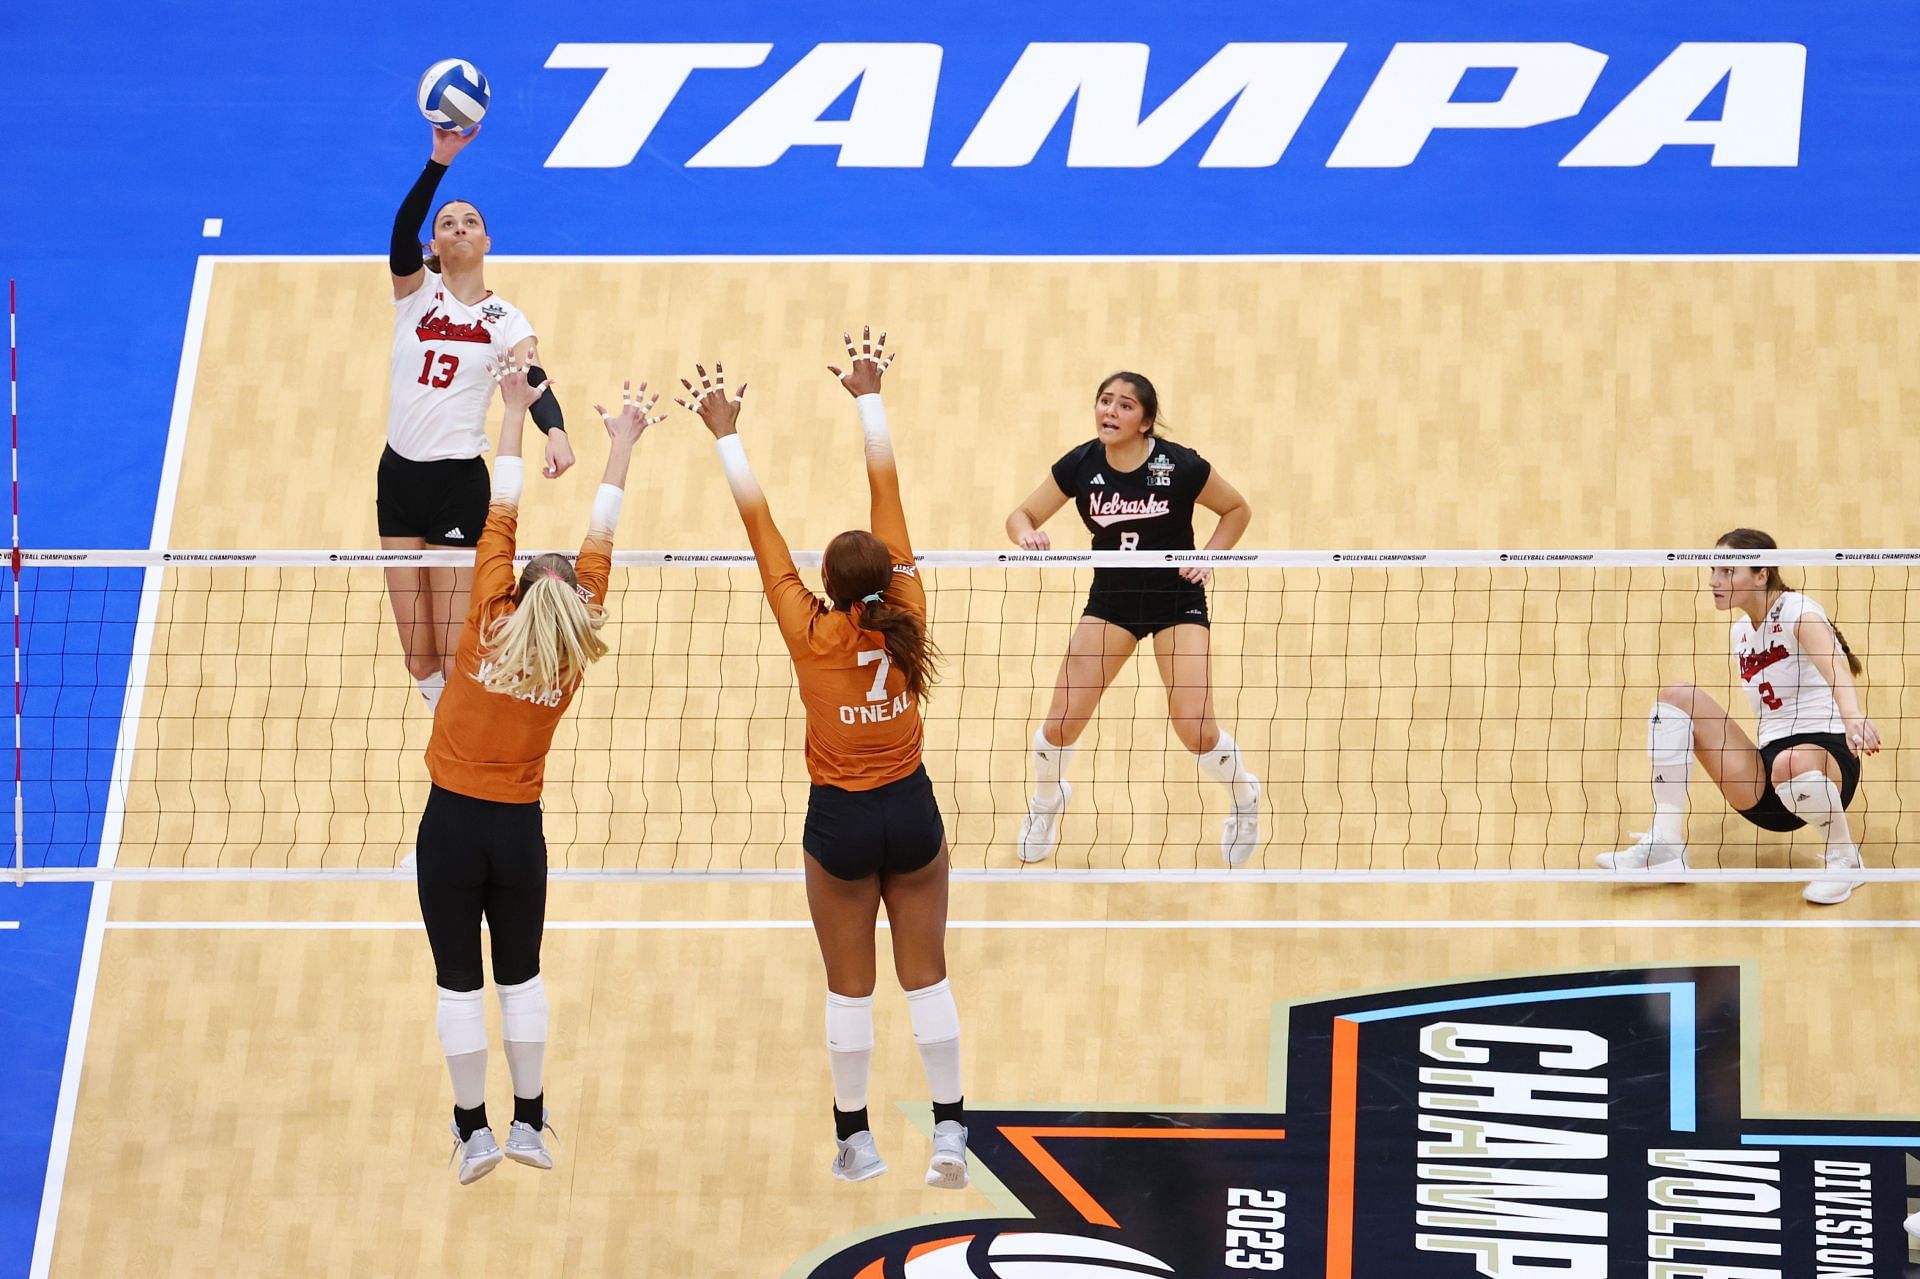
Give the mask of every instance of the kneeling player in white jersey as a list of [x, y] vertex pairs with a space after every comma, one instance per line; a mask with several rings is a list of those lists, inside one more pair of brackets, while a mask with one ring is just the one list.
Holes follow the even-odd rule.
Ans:
[[[1691, 758], [1697, 757], [1734, 810], [1761, 829], [1786, 832], [1811, 824], [1825, 836], [1825, 877], [1808, 883], [1803, 895], [1809, 903], [1834, 904], [1844, 901], [1860, 883], [1861, 860], [1844, 813], [1859, 784], [1861, 758], [1880, 749], [1879, 732], [1864, 713], [1854, 678], [1864, 669], [1818, 602], [1788, 588], [1774, 566], [1712, 567], [1709, 586], [1717, 609], [1743, 613], [1732, 625], [1733, 658], [1758, 722], [1759, 745], [1709, 695], [1691, 684], [1667, 684], [1649, 717], [1648, 749], [1653, 768], [1654, 813], [1652, 829], [1628, 850], [1600, 855], [1597, 863], [1605, 869], [1686, 869], [1684, 826]], [[1753, 529], [1736, 529], [1717, 540], [1717, 547], [1735, 550], [1777, 550], [1773, 537]]]

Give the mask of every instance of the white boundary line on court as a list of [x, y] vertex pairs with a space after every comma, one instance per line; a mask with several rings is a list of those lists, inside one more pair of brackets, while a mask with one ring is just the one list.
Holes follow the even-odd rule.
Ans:
[[[1634, 930], [1755, 930], [1764, 929], [1833, 930], [1920, 930], [1920, 919], [1541, 919], [1341, 919], [949, 920], [948, 930], [1015, 931], [1478, 931]], [[108, 922], [106, 928], [117, 931], [352, 932], [424, 931], [421, 921], [177, 920], [124, 920]], [[811, 931], [812, 921], [800, 919], [664, 920], [548, 920], [545, 931]], [[889, 923], [881, 919], [875, 926], [885, 930]]]
[[[30, 1271], [31, 1279], [48, 1276], [69, 1151], [112, 886], [111, 878], [94, 884], [80, 965]], [[138, 736], [163, 569], [149, 568], [145, 573], [97, 860], [100, 868], [113, 869], [124, 822], [124, 797]], [[205, 256], [197, 259], [150, 538], [152, 550], [168, 546], [210, 297], [214, 260]]]
[[[1368, 254], [869, 254], [847, 253], [793, 254], [529, 254], [489, 253], [488, 261], [524, 264], [806, 264], [818, 263], [931, 264], [1056, 264], [1071, 265], [1187, 263], [1231, 265], [1381, 263], [1432, 264], [1518, 263], [1559, 264], [1637, 262], [1660, 263], [1748, 263], [1903, 262], [1920, 261], [1920, 253], [1658, 254], [1628, 253], [1608, 254]], [[224, 263], [279, 263], [368, 264], [388, 261], [384, 254], [207, 254], [207, 260]]]

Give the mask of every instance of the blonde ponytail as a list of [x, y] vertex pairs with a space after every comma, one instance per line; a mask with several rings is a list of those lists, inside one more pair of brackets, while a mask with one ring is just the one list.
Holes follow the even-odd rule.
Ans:
[[575, 588], [572, 567], [562, 556], [550, 555], [536, 558], [523, 573], [515, 609], [491, 622], [481, 640], [479, 680], [488, 691], [553, 705], [579, 684], [588, 665], [606, 654], [609, 649], [598, 633], [606, 621], [604, 608], [586, 603]]

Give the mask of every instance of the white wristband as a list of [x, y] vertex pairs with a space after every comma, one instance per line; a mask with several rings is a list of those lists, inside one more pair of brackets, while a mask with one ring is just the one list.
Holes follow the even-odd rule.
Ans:
[[855, 402], [862, 428], [869, 440], [886, 439], [888, 435], [888, 423], [881, 395], [877, 392], [857, 396]]
[[724, 471], [730, 487], [737, 498], [751, 498], [760, 496], [760, 490], [738, 433], [716, 439], [716, 450], [722, 462]]
[[517, 504], [522, 494], [524, 482], [524, 469], [522, 457], [514, 456], [501, 456], [496, 458], [492, 474], [492, 499]]
[[856, 404], [863, 432], [866, 457], [870, 463], [892, 464], [893, 450], [884, 406], [879, 392], [856, 396]]
[[622, 509], [624, 494], [622, 488], [611, 484], [601, 483], [597, 490], [590, 519], [590, 530], [611, 535], [617, 528]]

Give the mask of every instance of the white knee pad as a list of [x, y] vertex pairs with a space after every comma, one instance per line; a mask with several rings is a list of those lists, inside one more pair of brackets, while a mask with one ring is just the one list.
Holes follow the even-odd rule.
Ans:
[[956, 1003], [948, 981], [944, 979], [934, 985], [906, 993], [915, 1041], [920, 1045], [956, 1040], [961, 1032]]
[[541, 975], [536, 974], [533, 978], [516, 986], [497, 986], [497, 993], [502, 1013], [504, 1040], [518, 1042], [545, 1042], [548, 1035], [549, 1007]]
[[830, 1052], [858, 1052], [869, 1051], [874, 1047], [875, 1039], [872, 1014], [872, 996], [860, 997], [843, 996], [828, 991], [826, 1005], [826, 1033]]
[[1658, 701], [1650, 712], [1648, 724], [1648, 751], [1650, 759], [1658, 766], [1680, 766], [1692, 760], [1693, 720], [1687, 712], [1664, 701]]
[[458, 992], [437, 987], [438, 1002], [436, 1024], [444, 1055], [451, 1057], [486, 1051], [488, 1046], [482, 991]]

